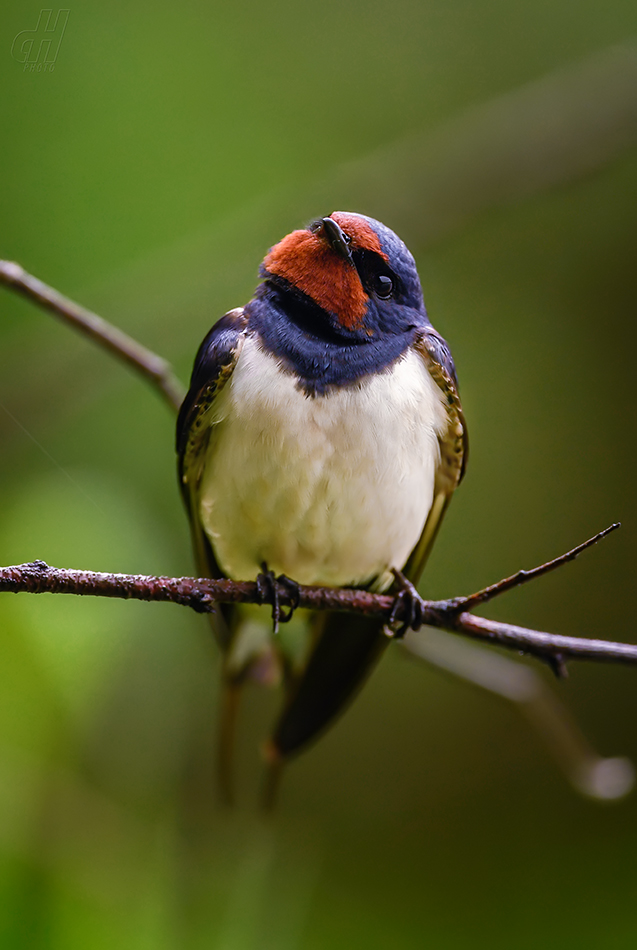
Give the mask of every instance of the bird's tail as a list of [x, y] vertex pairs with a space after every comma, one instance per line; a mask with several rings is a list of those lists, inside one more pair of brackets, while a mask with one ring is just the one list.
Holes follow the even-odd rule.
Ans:
[[391, 639], [385, 632], [382, 623], [364, 617], [340, 614], [319, 614], [315, 621], [318, 627], [315, 645], [303, 670], [290, 683], [284, 708], [265, 749], [267, 775], [265, 784], [264, 805], [272, 807], [281, 771], [286, 761], [319, 737], [354, 697], [369, 675]]

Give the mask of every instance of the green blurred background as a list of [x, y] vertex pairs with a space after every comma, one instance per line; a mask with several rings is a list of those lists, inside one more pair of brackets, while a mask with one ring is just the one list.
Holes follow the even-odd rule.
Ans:
[[[625, 527], [575, 564], [493, 604], [489, 615], [552, 631], [634, 641], [635, 498], [635, 224], [637, 96], [634, 1], [526, 0], [264, 3], [88, 3], [72, 8], [53, 71], [28, 70], [11, 52], [14, 36], [37, 25], [38, 6], [6, 4], [1, 21], [0, 252], [169, 358], [185, 381], [199, 341], [218, 315], [250, 298], [261, 256], [288, 230], [337, 208], [367, 212], [399, 231], [417, 257], [430, 315], [455, 352], [472, 445], [469, 469], [437, 544], [422, 590], [433, 597], [464, 593], [560, 553], [616, 519]], [[288, 770], [277, 815], [266, 824], [257, 817], [258, 746], [276, 706], [271, 694], [249, 692], [241, 725], [239, 806], [231, 813], [216, 806], [209, 786], [218, 661], [203, 620], [173, 606], [4, 594], [0, 601], [0, 947], [5, 948], [277, 948], [631, 948], [637, 945], [637, 797], [604, 806], [576, 795], [522, 719], [506, 703], [391, 650], [351, 710], [321, 742]], [[189, 539], [174, 476], [173, 417], [153, 392], [115, 361], [31, 305], [3, 290], [0, 299], [0, 564], [41, 558], [61, 567], [183, 575], [191, 571]], [[637, 669], [572, 663], [570, 680], [554, 686], [601, 753], [637, 757]]]

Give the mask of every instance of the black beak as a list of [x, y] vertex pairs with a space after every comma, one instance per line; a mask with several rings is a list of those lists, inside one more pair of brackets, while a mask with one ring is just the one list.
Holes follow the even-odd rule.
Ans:
[[353, 265], [353, 261], [349, 245], [349, 241], [340, 227], [331, 217], [322, 218], [323, 232], [333, 250], [343, 258]]

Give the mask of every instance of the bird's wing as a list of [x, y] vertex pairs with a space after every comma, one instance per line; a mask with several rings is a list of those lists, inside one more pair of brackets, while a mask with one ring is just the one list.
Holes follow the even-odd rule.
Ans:
[[[190, 522], [196, 566], [201, 576], [222, 577], [223, 573], [216, 561], [210, 544], [203, 530], [199, 514], [199, 488], [208, 447], [214, 432], [213, 414], [215, 400], [232, 375], [245, 339], [247, 319], [240, 307], [228, 313], [217, 322], [203, 341], [196, 356], [189, 390], [180, 409], [177, 425], [177, 445], [179, 482]], [[227, 626], [219, 614], [212, 625], [223, 646], [228, 635]]]
[[[208, 448], [215, 432], [214, 413], [215, 400], [232, 375], [241, 351], [246, 333], [247, 319], [242, 308], [228, 313], [217, 322], [203, 341], [196, 356], [189, 390], [180, 409], [177, 425], [177, 444], [179, 483], [189, 518], [196, 566], [200, 576], [222, 577], [223, 573], [218, 565], [210, 543], [204, 532], [199, 514], [199, 488]], [[220, 794], [224, 800], [231, 801], [233, 797], [232, 763], [235, 726], [241, 683], [235, 676], [230, 676], [224, 663], [220, 717], [218, 729], [217, 775]], [[208, 616], [215, 636], [226, 656], [233, 640], [235, 624], [232, 605], [223, 605]]]
[[460, 401], [454, 363], [446, 341], [432, 327], [428, 327], [416, 343], [416, 349], [423, 359], [430, 375], [444, 395], [448, 426], [440, 438], [440, 460], [435, 477], [433, 502], [422, 533], [402, 572], [414, 583], [418, 583], [451, 497], [464, 475], [468, 457], [468, 435]]
[[[286, 704], [267, 747], [271, 778], [277, 774], [286, 758], [297, 753], [320, 734], [353, 697], [364, 682], [390, 641], [381, 623], [362, 617], [323, 613], [316, 618], [315, 646], [302, 673], [290, 682]], [[452, 494], [463, 476], [467, 458], [467, 434], [459, 398], [454, 364], [446, 342], [432, 327], [427, 327], [415, 345], [433, 379], [444, 393], [448, 424], [440, 439], [440, 460], [435, 478], [433, 503], [421, 536], [404, 569], [405, 576], [417, 583]]]

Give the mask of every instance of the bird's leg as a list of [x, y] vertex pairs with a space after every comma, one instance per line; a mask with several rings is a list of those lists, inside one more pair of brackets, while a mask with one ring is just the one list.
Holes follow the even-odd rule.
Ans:
[[396, 622], [396, 616], [400, 609], [405, 618], [400, 626], [393, 635], [395, 639], [401, 639], [409, 629], [417, 630], [423, 625], [424, 609], [424, 602], [413, 584], [399, 569], [391, 568], [396, 584], [399, 589], [395, 597], [390, 616], [388, 626]]
[[[268, 603], [272, 605], [273, 632], [277, 636], [280, 623], [286, 623], [290, 621], [299, 603], [300, 596], [298, 583], [282, 574], [275, 578], [274, 572], [267, 567], [267, 563], [263, 562], [261, 566], [262, 570], [257, 576], [256, 583], [262, 605]], [[279, 589], [279, 584], [287, 588], [292, 602], [287, 614], [280, 605]]]

